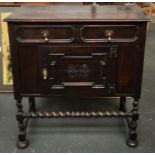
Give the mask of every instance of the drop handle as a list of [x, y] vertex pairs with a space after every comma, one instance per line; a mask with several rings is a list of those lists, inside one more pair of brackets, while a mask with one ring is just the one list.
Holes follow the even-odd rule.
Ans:
[[46, 68], [43, 68], [42, 71], [42, 76], [44, 80], [46, 80], [48, 76], [48, 72]]
[[108, 42], [111, 42], [112, 38], [113, 32], [112, 30], [108, 30], [104, 32], [106, 33], [105, 34], [107, 37]]
[[42, 36], [43, 36], [45, 44], [46, 43], [49, 41], [48, 35], [49, 37], [49, 33], [47, 32], [43, 32]]

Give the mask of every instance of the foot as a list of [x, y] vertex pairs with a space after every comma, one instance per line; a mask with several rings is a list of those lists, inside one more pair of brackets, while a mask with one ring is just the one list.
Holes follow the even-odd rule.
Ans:
[[17, 143], [17, 147], [20, 149], [23, 149], [27, 147], [28, 147], [29, 143], [30, 142], [26, 139], [25, 141], [19, 141], [18, 139]]
[[127, 145], [131, 147], [136, 147], [138, 144], [138, 140], [137, 139], [135, 140], [128, 139], [127, 141]]

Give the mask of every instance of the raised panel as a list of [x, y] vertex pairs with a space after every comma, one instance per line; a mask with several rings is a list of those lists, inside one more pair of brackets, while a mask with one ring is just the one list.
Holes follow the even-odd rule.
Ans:
[[[110, 63], [106, 64], [109, 58], [111, 61], [116, 58], [112, 56], [111, 60], [110, 51], [111, 47], [85, 47], [81, 46], [67, 47], [61, 47], [41, 46], [40, 49], [40, 58], [42, 66], [46, 66], [46, 67], [48, 71], [48, 77], [45, 81], [45, 84], [48, 88], [49, 92], [55, 93], [59, 91], [60, 94], [60, 92], [66, 94], [66, 90], [73, 90], [73, 92], [79, 91], [81, 89], [91, 93], [99, 92], [100, 89], [101, 91], [99, 94], [105, 95], [104, 94], [108, 93], [107, 89], [108, 79], [110, 83], [114, 78], [115, 77], [110, 78], [106, 76], [111, 74], [108, 71], [108, 67], [112, 64]], [[86, 93], [87, 92], [82, 92], [78, 95]], [[109, 54], [107, 50], [107, 49], [109, 49]]]
[[32, 93], [33, 94], [40, 93], [41, 85], [40, 80], [40, 76], [38, 58], [38, 53], [35, 51], [38, 49], [33, 46], [19, 46], [18, 49], [18, 67], [19, 77], [20, 81], [18, 81], [20, 85], [20, 89], [21, 93], [28, 93], [28, 94]]
[[85, 25], [81, 27], [80, 32], [80, 37], [82, 41], [87, 43], [100, 42], [133, 42], [137, 40], [138, 38], [138, 26], [134, 25]]
[[139, 71], [138, 68], [138, 62], [139, 56], [138, 58], [139, 52], [139, 48], [135, 46], [120, 46], [118, 49], [117, 67], [117, 89], [118, 93], [127, 93], [134, 94], [135, 92], [137, 75]]
[[43, 43], [47, 42], [44, 35], [45, 33], [47, 34], [46, 38], [47, 37], [49, 43], [68, 43], [72, 42], [75, 38], [75, 28], [73, 26], [69, 25], [35, 25], [28, 26], [24, 25], [26, 26], [18, 26], [16, 29], [16, 37], [18, 42], [23, 43]]

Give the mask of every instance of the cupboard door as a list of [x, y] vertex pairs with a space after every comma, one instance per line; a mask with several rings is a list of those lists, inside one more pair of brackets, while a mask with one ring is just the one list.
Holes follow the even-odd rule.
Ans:
[[114, 71], [116, 66], [113, 58], [113, 54], [108, 51], [112, 49], [111, 48], [115, 50], [115, 48], [107, 46], [99, 47], [86, 47], [82, 46], [66, 47], [60, 47], [42, 46], [39, 51], [40, 55], [40, 61], [43, 83], [43, 87], [44, 92], [52, 94], [76, 95], [77, 96], [87, 95], [100, 96], [110, 94], [110, 95], [115, 93], [114, 89], [115, 85], [115, 75]]

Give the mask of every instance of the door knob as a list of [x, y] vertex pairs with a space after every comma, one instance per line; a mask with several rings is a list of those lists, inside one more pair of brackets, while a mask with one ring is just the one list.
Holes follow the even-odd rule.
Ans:
[[46, 44], [49, 40], [48, 35], [49, 37], [49, 33], [47, 32], [43, 32], [43, 35], [42, 35], [44, 39], [44, 41]]
[[46, 68], [43, 68], [42, 71], [42, 75], [44, 80], [46, 80], [48, 76], [48, 72]]

